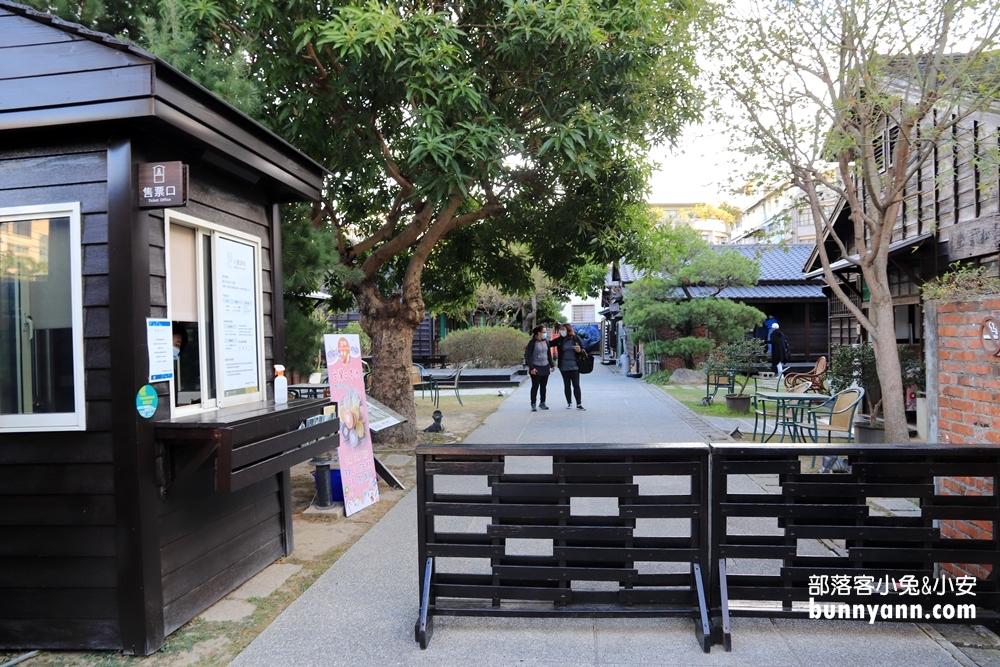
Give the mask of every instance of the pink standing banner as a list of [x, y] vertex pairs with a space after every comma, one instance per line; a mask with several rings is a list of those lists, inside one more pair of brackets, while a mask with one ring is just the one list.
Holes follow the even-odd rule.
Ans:
[[379, 501], [378, 479], [375, 468], [370, 432], [359, 336], [355, 334], [328, 334], [324, 336], [331, 400], [337, 403], [340, 422], [340, 444], [338, 451], [345, 505], [345, 514], [349, 516]]

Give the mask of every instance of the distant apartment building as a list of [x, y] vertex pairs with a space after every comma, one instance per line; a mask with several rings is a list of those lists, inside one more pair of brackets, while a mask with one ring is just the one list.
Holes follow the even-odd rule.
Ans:
[[730, 242], [732, 224], [735, 220], [735, 216], [703, 202], [692, 203], [650, 203], [649, 207], [656, 213], [656, 217], [659, 224], [686, 225], [698, 231], [703, 239], [712, 244], [721, 244]]
[[[739, 244], [808, 243], [815, 243], [816, 237], [814, 218], [802, 192], [796, 188], [782, 187], [773, 190], [745, 210], [733, 227], [730, 242]], [[831, 207], [837, 204], [837, 198], [832, 193], [825, 204]]]

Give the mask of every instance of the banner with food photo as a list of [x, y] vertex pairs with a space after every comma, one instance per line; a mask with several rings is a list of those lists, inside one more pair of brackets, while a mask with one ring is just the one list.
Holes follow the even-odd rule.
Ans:
[[337, 403], [340, 423], [340, 444], [338, 452], [346, 516], [350, 515], [379, 501], [378, 480], [375, 467], [370, 432], [359, 336], [355, 334], [325, 334], [324, 340], [331, 400]]

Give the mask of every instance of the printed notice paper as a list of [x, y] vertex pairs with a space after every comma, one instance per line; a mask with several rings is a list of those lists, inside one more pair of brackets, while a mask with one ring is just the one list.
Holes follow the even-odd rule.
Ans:
[[170, 381], [173, 377], [173, 359], [172, 352], [173, 344], [171, 319], [147, 318], [147, 342], [148, 354], [149, 382]]
[[223, 375], [222, 381], [225, 397], [259, 392], [259, 371], [258, 367], [255, 251], [254, 246], [224, 238], [219, 238], [217, 244], [219, 310]]

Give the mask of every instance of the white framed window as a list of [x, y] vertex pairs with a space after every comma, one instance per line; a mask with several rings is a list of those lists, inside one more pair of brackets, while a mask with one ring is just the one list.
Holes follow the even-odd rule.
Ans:
[[595, 306], [592, 304], [572, 304], [572, 323], [588, 323], [596, 321], [595, 316]]
[[168, 316], [172, 321], [175, 348], [174, 377], [170, 384], [171, 414], [176, 416], [262, 400], [265, 395], [262, 299], [261, 242], [259, 238], [168, 209], [165, 213], [166, 236]]
[[86, 429], [82, 293], [81, 204], [75, 202], [0, 209], [0, 432], [33, 431], [73, 431]]

